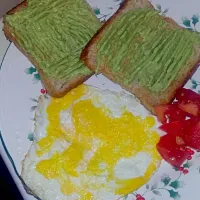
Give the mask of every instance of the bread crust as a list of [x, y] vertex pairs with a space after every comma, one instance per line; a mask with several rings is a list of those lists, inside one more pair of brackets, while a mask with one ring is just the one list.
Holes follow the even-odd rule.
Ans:
[[[33, 57], [23, 49], [23, 47], [19, 44], [18, 39], [16, 36], [17, 35], [11, 34], [15, 32], [14, 31], [10, 25], [6, 22], [6, 16], [4, 16], [3, 21], [4, 25], [3, 30], [6, 37], [15, 44], [15, 45], [28, 59], [35, 67], [37, 70], [40, 76], [41, 81], [44, 86], [47, 90], [49, 95], [53, 96], [58, 98], [63, 96], [68, 92], [74, 88], [81, 84], [93, 75], [93, 72], [87, 76], [81, 75], [83, 76], [78, 76], [74, 78], [73, 78], [69, 81], [67, 81], [59, 80], [48, 75], [41, 69], [39, 65]], [[14, 14], [19, 11], [26, 8], [27, 6], [27, 0], [25, 0], [20, 4], [15, 7], [7, 13], [7, 15], [11, 15]]]
[[[152, 92], [146, 88], [139, 85], [135, 83], [133, 83], [128, 86], [124, 85], [122, 81], [116, 80], [115, 75], [108, 69], [103, 62], [98, 70], [107, 77], [107, 78], [120, 85], [125, 89], [135, 95], [141, 102], [151, 113], [155, 114], [155, 106], [158, 105], [167, 104], [172, 102], [174, 98], [177, 89], [181, 87], [188, 81], [191, 76], [196, 70], [200, 61], [200, 44], [194, 47], [195, 51], [195, 56], [187, 64], [187, 70], [184, 69], [180, 71], [176, 80], [174, 80], [166, 90], [160, 93], [158, 92]], [[125, 0], [118, 10], [100, 29], [92, 38], [83, 50], [81, 54], [81, 59], [85, 64], [90, 69], [94, 71], [96, 70], [96, 64], [97, 44], [99, 40], [103, 37], [105, 29], [110, 26], [114, 20], [117, 20], [122, 14], [134, 9], [148, 7], [154, 9], [153, 5], [147, 0]], [[167, 17], [161, 16], [168, 24], [169, 28], [180, 29], [184, 28], [180, 26], [172, 19]]]

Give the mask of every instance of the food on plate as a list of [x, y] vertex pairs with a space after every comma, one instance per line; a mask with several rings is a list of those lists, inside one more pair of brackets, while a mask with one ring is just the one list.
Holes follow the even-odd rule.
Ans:
[[99, 28], [102, 25], [93, 12], [92, 9], [85, 0], [25, 0], [25, 1], [9, 12], [4, 18], [4, 32], [7, 38], [13, 42], [18, 48], [32, 63], [38, 71], [41, 79], [49, 94], [56, 97], [60, 97], [89, 78], [93, 73], [79, 60], [81, 51], [93, 35]]
[[188, 113], [195, 116], [200, 116], [200, 95], [191, 90], [183, 88], [181, 89], [179, 89], [176, 94], [176, 98], [178, 101], [179, 102], [178, 107], [187, 113]]
[[192, 127], [191, 128], [187, 133], [184, 138], [185, 138], [186, 144], [191, 147], [195, 149], [196, 149], [200, 150], [200, 119], [198, 123], [197, 123]]
[[[43, 200], [69, 200], [73, 199], [88, 200], [116, 200], [146, 184], [158, 168], [161, 162], [162, 158], [175, 167], [179, 168], [186, 160], [190, 160], [193, 152], [190, 148], [200, 150], [200, 95], [188, 89], [180, 88], [195, 70], [200, 56], [200, 35], [182, 28], [171, 19], [160, 15], [147, 0], [125, 0], [114, 16], [109, 19], [96, 34], [101, 25], [86, 0], [40, 0], [27, 0], [9, 12], [4, 19], [4, 33], [28, 58], [36, 67], [46, 88], [39, 100], [35, 116], [35, 136], [34, 141], [23, 162], [22, 179], [32, 194]], [[103, 74], [137, 96], [136, 97], [123, 92], [119, 93], [92, 87], [87, 85], [81, 84], [92, 75], [92, 71]], [[161, 131], [167, 133], [160, 138]], [[156, 113], [157, 118], [149, 112]], [[175, 97], [176, 101], [169, 104]], [[140, 98], [142, 105], [136, 98]]]
[[185, 145], [185, 143], [183, 139], [179, 136], [178, 135], [176, 136], [169, 134], [168, 134], [161, 137], [159, 143], [157, 144], [157, 148], [160, 154], [164, 160], [165, 160], [173, 166], [176, 167], [180, 167], [187, 158], [189, 155], [189, 154]]
[[188, 147], [198, 150], [200, 150], [200, 114], [199, 110], [200, 100], [200, 95], [189, 89], [182, 88], [177, 90], [176, 95], [176, 101], [169, 105], [160, 105], [155, 108], [158, 120], [163, 124], [159, 128], [163, 131], [167, 133], [167, 134], [161, 137], [159, 143], [157, 144], [157, 148], [161, 156], [169, 163], [173, 166], [179, 167], [183, 164], [186, 159], [191, 159], [190, 151], [188, 151]]
[[166, 123], [167, 121], [172, 122], [170, 121], [184, 120], [186, 117], [186, 113], [179, 108], [176, 104], [172, 104], [170, 105], [159, 105], [155, 107], [155, 111], [159, 121], [162, 123]]
[[103, 25], [86, 46], [82, 52], [81, 58], [90, 69], [97, 73], [102, 73], [108, 78], [124, 87], [124, 88], [137, 96], [144, 105], [151, 111], [155, 113], [154, 107], [161, 104], [168, 104], [173, 100], [176, 90], [183, 85], [197, 67], [200, 56], [200, 38], [199, 34], [183, 28], [170, 18], [160, 15], [159, 11], [155, 10], [148, 0], [126, 0], [121, 6], [119, 10]]
[[23, 162], [23, 168], [21, 176], [27, 186], [29, 187], [33, 194], [44, 200], [80, 199], [87, 200], [91, 199], [98, 200], [115, 200], [137, 189], [148, 181], [160, 165], [161, 158], [155, 146], [160, 139], [158, 126], [160, 125], [155, 116], [151, 115], [135, 97], [124, 92], [115, 92], [108, 90], [104, 90], [83, 84], [72, 90], [61, 98], [53, 98], [47, 95], [43, 95], [40, 97], [35, 116], [35, 138], [30, 150]]
[[196, 101], [200, 101], [200, 95], [193, 91], [189, 89], [183, 88], [181, 88], [177, 90], [176, 94], [176, 98], [179, 102], [183, 102]]

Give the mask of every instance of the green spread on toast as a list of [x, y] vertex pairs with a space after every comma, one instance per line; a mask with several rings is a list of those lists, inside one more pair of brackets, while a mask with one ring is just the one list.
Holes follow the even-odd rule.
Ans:
[[91, 72], [83, 64], [80, 60], [80, 53], [84, 47], [101, 25], [100, 21], [96, 17], [87, 3], [83, 0], [32, 0], [28, 0], [28, 6], [12, 15], [7, 15], [6, 18], [7, 23], [13, 28], [13, 34], [17, 39], [17, 40], [27, 53], [33, 57], [45, 73], [55, 78], [67, 80], [78, 75], [89, 75]]
[[187, 61], [191, 58], [194, 53], [194, 45], [200, 42], [200, 38], [198, 34], [184, 29], [170, 28], [168, 23], [162, 19], [164, 17], [159, 16], [158, 12], [152, 9], [146, 8], [142, 8], [122, 14], [118, 19], [113, 21], [111, 25], [106, 29], [104, 35], [97, 44], [97, 72], [102, 62], [109, 72], [110, 71], [119, 82], [128, 86], [135, 83], [140, 85], [154, 92], [159, 92], [163, 91], [177, 78], [179, 71], [183, 70], [183, 66], [187, 67]]

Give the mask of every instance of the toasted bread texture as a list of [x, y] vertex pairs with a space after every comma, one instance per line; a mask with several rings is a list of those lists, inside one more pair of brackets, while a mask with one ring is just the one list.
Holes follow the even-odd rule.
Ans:
[[[60, 79], [56, 77], [54, 77], [44, 72], [44, 71], [40, 65], [36, 60], [33, 55], [26, 50], [21, 44], [19, 41], [20, 41], [19, 34], [16, 34], [15, 30], [12, 26], [11, 27], [7, 21], [7, 16], [14, 15], [18, 12], [22, 11], [27, 8], [28, 4], [27, 0], [26, 0], [8, 12], [6, 16], [4, 16], [4, 25], [3, 30], [6, 37], [15, 44], [15, 45], [29, 60], [35, 67], [39, 73], [41, 81], [44, 86], [47, 90], [50, 95], [54, 97], [60, 97], [64, 96], [67, 92], [76, 87], [88, 79], [93, 73], [93, 72], [88, 71], [88, 73], [83, 75], [84, 74], [78, 74], [69, 79], [65, 80], [66, 79]], [[95, 15], [94, 14], [91, 8], [91, 15]], [[101, 21], [97, 22], [100, 27], [100, 22]]]
[[[153, 91], [153, 92], [149, 89], [135, 81], [127, 85], [119, 78], [125, 75], [121, 73], [113, 73], [110, 66], [108, 66], [106, 61], [98, 57], [98, 45], [103, 38], [105, 34], [108, 29], [110, 30], [113, 24], [117, 21], [126, 13], [142, 8], [147, 8], [154, 9], [150, 2], [147, 0], [125, 0], [122, 4], [118, 11], [107, 21], [93, 37], [83, 50], [81, 56], [81, 58], [89, 68], [95, 72], [97, 71], [103, 74], [112, 81], [117, 83], [137, 97], [145, 107], [153, 113], [155, 113], [154, 109], [156, 105], [171, 103], [174, 98], [176, 90], [184, 85], [194, 72], [197, 68], [198, 64], [200, 60], [200, 45], [198, 42], [193, 46], [194, 52], [192, 56], [188, 59], [186, 64], [182, 67], [177, 76], [164, 91], [157, 92]], [[164, 16], [160, 16], [163, 20], [163, 21], [167, 23], [167, 29], [180, 30], [185, 30], [180, 26], [172, 19]], [[105, 57], [109, 55], [105, 55]], [[100, 64], [96, 63], [100, 62]]]

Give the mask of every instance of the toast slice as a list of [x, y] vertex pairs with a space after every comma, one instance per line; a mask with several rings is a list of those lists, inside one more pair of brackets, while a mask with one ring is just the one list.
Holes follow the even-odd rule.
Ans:
[[[161, 15], [156, 11], [148, 0], [125, 0], [119, 9], [100, 29], [93, 37], [82, 51], [81, 58], [88, 67], [90, 69], [97, 73], [101, 73], [114, 82], [118, 83], [125, 89], [134, 94], [148, 110], [155, 114], [154, 107], [157, 105], [170, 103], [174, 98], [176, 90], [184, 85], [197, 68], [200, 58], [200, 36], [196, 33], [185, 29], [180, 26], [172, 19]], [[156, 54], [156, 47], [160, 49]], [[146, 33], [146, 30], [150, 30], [149, 34]], [[165, 42], [165, 38], [168, 38], [168, 42]], [[168, 60], [163, 58], [167, 56]], [[178, 39], [175, 40], [176, 34]], [[152, 39], [149, 35], [152, 34]], [[168, 64], [166, 69], [166, 62]], [[160, 43], [156, 42], [160, 40]]]
[[[4, 17], [4, 25], [3, 29], [6, 37], [15, 44], [15, 45], [30, 61], [36, 68], [39, 73], [42, 83], [52, 97], [62, 97], [69, 91], [84, 82], [93, 74], [80, 60], [80, 53], [84, 47], [101, 25], [100, 21], [96, 17], [88, 3], [84, 0], [69, 0], [65, 1], [61, 0], [54, 1], [50, 0], [41, 0], [39, 4], [38, 1], [30, 1], [26, 0], [7, 13]], [[85, 23], [88, 18], [90, 22]], [[45, 12], [45, 16], [41, 14]], [[31, 38], [35, 38], [32, 41]], [[73, 62], [77, 62], [74, 65]]]

